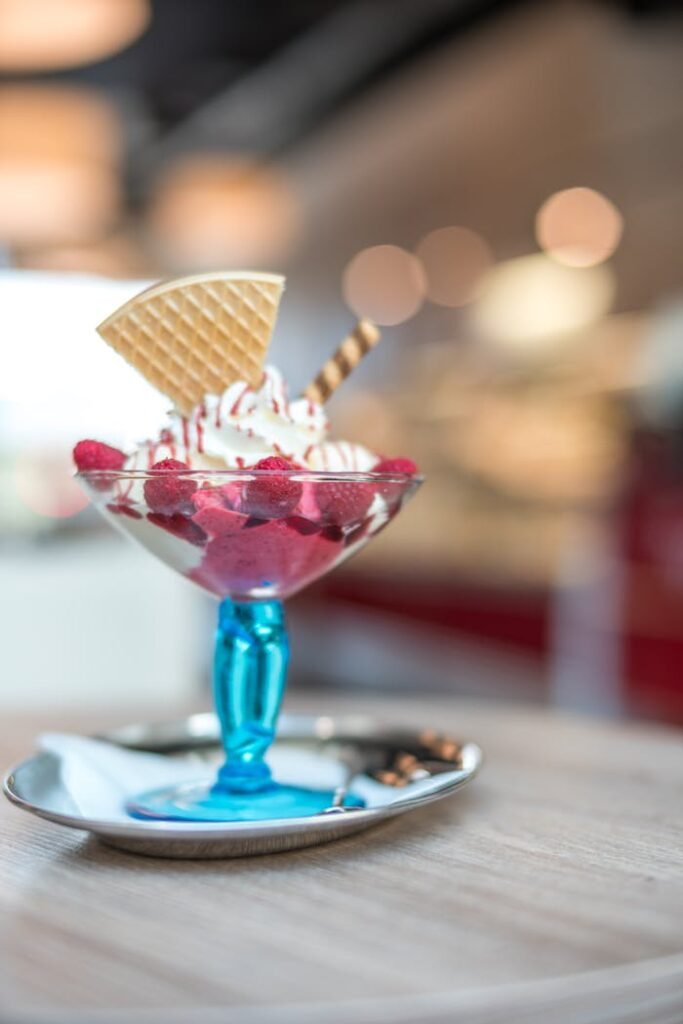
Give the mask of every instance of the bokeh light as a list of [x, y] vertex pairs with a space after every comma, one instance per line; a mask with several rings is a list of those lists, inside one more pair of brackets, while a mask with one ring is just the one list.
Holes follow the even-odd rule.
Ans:
[[473, 307], [473, 320], [480, 334], [500, 347], [520, 355], [542, 353], [561, 344], [567, 336], [597, 320], [608, 312], [614, 296], [615, 286], [614, 276], [607, 267], [575, 269], [560, 265], [542, 254], [536, 254], [504, 262], [496, 266], [485, 278], [480, 296]]
[[73, 467], [68, 455], [25, 454], [17, 460], [15, 468], [15, 488], [20, 499], [29, 510], [42, 516], [52, 518], [68, 518], [83, 510], [90, 501], [73, 477]]
[[128, 45], [144, 31], [150, 21], [150, 8], [147, 0], [0, 0], [0, 70], [12, 72], [62, 69], [99, 60], [114, 53]]
[[623, 231], [623, 219], [619, 211], [609, 199], [591, 188], [576, 187], [557, 192], [550, 196], [539, 209], [536, 219], [536, 235], [539, 246], [557, 261], [571, 267], [587, 267], [596, 265], [608, 259], [617, 248]]
[[422, 263], [426, 276], [426, 289], [428, 298], [441, 306], [458, 307], [466, 304], [474, 299], [483, 276], [493, 263], [492, 253], [487, 243], [479, 234], [465, 227], [453, 226], [435, 230], [426, 235], [417, 246], [416, 254]]
[[257, 266], [278, 261], [286, 256], [297, 235], [300, 222], [299, 204], [286, 178], [274, 168], [263, 166], [241, 157], [214, 155], [198, 155], [183, 159], [168, 169], [160, 182], [150, 208], [148, 222], [157, 245], [163, 249], [164, 260], [177, 267], [208, 268], [221, 264], [228, 266], [245, 265]]
[[[59, 241], [78, 241], [91, 237], [110, 223], [118, 209], [119, 191], [115, 175], [101, 168], [69, 162], [40, 167], [16, 161], [11, 163], [0, 160], [0, 239], [10, 243], [47, 243]], [[38, 195], [40, 205], [35, 205]]]
[[111, 106], [101, 98], [81, 89], [63, 86], [13, 86], [0, 88], [0, 242], [12, 245], [44, 245], [88, 241], [108, 227], [118, 215], [120, 204], [120, 184], [116, 167], [121, 145], [119, 121]]
[[60, 85], [14, 84], [0, 87], [0, 150], [3, 160], [9, 156], [31, 160], [63, 160], [70, 159], [95, 160], [105, 163], [116, 163], [120, 159], [122, 144], [120, 119], [112, 106], [101, 94], [74, 86]]
[[396, 245], [379, 245], [362, 250], [352, 259], [344, 270], [342, 287], [345, 300], [351, 309], [360, 317], [365, 317], [380, 325], [389, 326], [396, 325], [409, 319], [417, 313], [423, 304], [426, 287], [424, 273], [420, 261], [410, 253]]

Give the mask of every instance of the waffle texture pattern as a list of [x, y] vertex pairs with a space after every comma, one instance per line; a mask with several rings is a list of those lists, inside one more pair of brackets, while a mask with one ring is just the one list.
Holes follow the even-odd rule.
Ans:
[[161, 283], [140, 293], [105, 320], [97, 329], [102, 338], [158, 390], [169, 397], [178, 411], [187, 416], [206, 394], [220, 394], [234, 381], [244, 381], [258, 387], [285, 280], [276, 274], [238, 273], [197, 276]]

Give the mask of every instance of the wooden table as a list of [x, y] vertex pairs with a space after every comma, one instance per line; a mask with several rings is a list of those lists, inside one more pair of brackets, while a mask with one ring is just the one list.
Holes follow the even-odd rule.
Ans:
[[[77, 833], [38, 821], [3, 802], [0, 811], [0, 994], [3, 1022], [184, 1022], [334, 1024], [388, 1021], [585, 1024], [596, 1021], [662, 1024], [683, 1021], [683, 747], [680, 734], [660, 728], [602, 723], [543, 711], [429, 699], [417, 701], [326, 701], [324, 711], [365, 710], [387, 720], [436, 725], [481, 742], [488, 758], [481, 776], [466, 790], [448, 801], [339, 843], [288, 854], [233, 861], [185, 862], [141, 858], [111, 850]], [[98, 728], [123, 722], [125, 715], [64, 720], [5, 716], [0, 727], [1, 760], [8, 763], [28, 753], [34, 733], [45, 728]]]

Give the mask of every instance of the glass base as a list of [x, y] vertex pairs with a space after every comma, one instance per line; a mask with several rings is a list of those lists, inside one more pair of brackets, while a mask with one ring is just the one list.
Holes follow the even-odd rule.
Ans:
[[335, 804], [336, 792], [329, 790], [318, 790], [272, 783], [260, 791], [251, 793], [232, 793], [217, 787], [214, 782], [188, 784], [149, 791], [127, 802], [126, 810], [133, 818], [203, 822], [257, 821], [307, 817], [326, 812], [365, 807], [364, 801], [347, 792], [339, 806]]

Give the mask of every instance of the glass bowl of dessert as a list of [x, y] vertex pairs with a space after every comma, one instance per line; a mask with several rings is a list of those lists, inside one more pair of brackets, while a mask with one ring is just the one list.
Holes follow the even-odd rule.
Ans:
[[[221, 390], [204, 374], [215, 372], [215, 361], [195, 360], [193, 373], [187, 373], [188, 353], [184, 352], [182, 387], [159, 371], [159, 347], [169, 349], [174, 367], [182, 362], [174, 346], [186, 330], [189, 353], [209, 321], [225, 330], [222, 344], [229, 347], [244, 326], [244, 312], [233, 308], [235, 294], [252, 311], [264, 288], [275, 288], [275, 276], [222, 275], [188, 279], [151, 289], [100, 327], [104, 337], [141, 370], [143, 350], [145, 374], [174, 399], [174, 408], [156, 437], [125, 451], [95, 440], [83, 440], [73, 449], [78, 478], [96, 507], [112, 525], [219, 602], [214, 659], [214, 699], [226, 757], [215, 778], [132, 796], [126, 809], [136, 818], [193, 821], [251, 821], [300, 817], [361, 807], [362, 801], [348, 791], [340, 798], [312, 779], [306, 786], [283, 785], [273, 779], [266, 757], [275, 735], [287, 677], [289, 644], [282, 602], [349, 558], [390, 523], [422, 482], [410, 459], [383, 457], [358, 444], [331, 440], [323, 401], [376, 339], [377, 333], [363, 324], [345, 340], [302, 397], [290, 401], [283, 377], [273, 366], [245, 372], [252, 380], [233, 379]], [[214, 300], [219, 284], [228, 288], [229, 316], [221, 305], [207, 313], [206, 287]], [[171, 330], [168, 311], [184, 310], [180, 326]]]
[[[132, 801], [129, 810], [137, 816], [198, 820], [258, 820], [320, 813], [333, 806], [333, 792], [279, 785], [271, 779], [265, 756], [273, 740], [286, 683], [289, 646], [282, 601], [307, 586], [357, 551], [389, 523], [420, 484], [417, 475], [400, 471], [336, 474], [286, 468], [284, 459], [265, 460], [254, 470], [194, 471], [162, 464], [150, 471], [94, 470], [78, 474], [96, 507], [120, 530], [186, 578], [220, 600], [214, 660], [214, 698], [227, 758], [216, 779], [198, 787], [145, 795]], [[277, 466], [262, 466], [267, 461], [281, 463]], [[346, 807], [354, 798], [347, 794]]]

